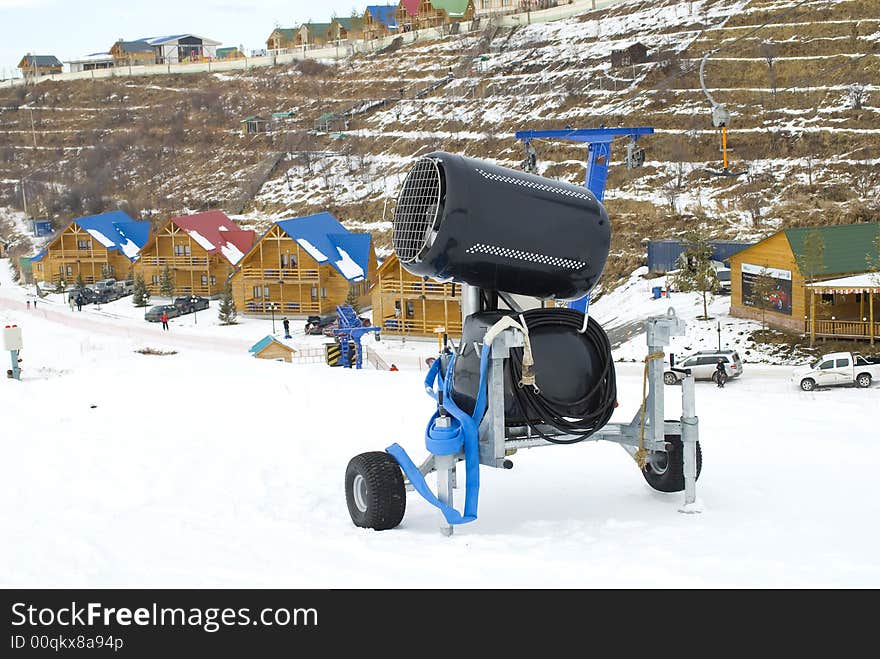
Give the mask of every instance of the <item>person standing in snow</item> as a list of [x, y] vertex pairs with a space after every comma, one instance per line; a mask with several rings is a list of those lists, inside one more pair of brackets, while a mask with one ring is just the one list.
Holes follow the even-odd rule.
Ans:
[[292, 338], [290, 334], [289, 327], [289, 321], [287, 317], [284, 317], [282, 321], [283, 326], [284, 330], [284, 338], [288, 339]]
[[82, 308], [83, 300], [81, 295], [77, 295], [76, 300], [76, 302], [77, 310], [81, 312]]
[[725, 368], [724, 363], [722, 358], [719, 358], [716, 367], [716, 383], [719, 388], [723, 388], [727, 378], [727, 374]]
[[167, 311], [163, 310], [162, 317], [161, 315], [162, 328], [167, 331], [169, 328]]
[[29, 298], [26, 302], [27, 310], [30, 310], [30, 301]]

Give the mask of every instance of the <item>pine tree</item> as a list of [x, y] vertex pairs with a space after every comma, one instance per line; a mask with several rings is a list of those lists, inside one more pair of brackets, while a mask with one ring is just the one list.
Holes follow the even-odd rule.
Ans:
[[159, 284], [160, 294], [169, 298], [173, 298], [175, 293], [175, 279], [174, 274], [170, 266], [166, 265], [159, 275]]
[[232, 325], [237, 324], [237, 312], [233, 296], [231, 281], [227, 279], [222, 296], [220, 301], [218, 317], [222, 325]]
[[75, 280], [75, 286], [76, 290], [81, 291], [86, 288], [86, 284], [83, 277], [81, 273], [78, 273]]
[[823, 237], [819, 230], [815, 229], [805, 235], [803, 243], [803, 249], [796, 257], [796, 262], [803, 278], [810, 284], [814, 283], [815, 276], [824, 270], [824, 250], [825, 246]]
[[134, 278], [133, 293], [132, 298], [135, 307], [144, 307], [148, 305], [150, 300], [151, 295], [146, 285], [145, 280], [142, 274], [138, 272], [136, 273]]
[[361, 312], [359, 301], [359, 296], [354, 286], [350, 286], [347, 296], [345, 300], [345, 304], [351, 306], [355, 312], [355, 314], [359, 316]]
[[716, 272], [712, 265], [712, 248], [705, 233], [698, 231], [690, 231], [683, 237], [684, 250], [680, 258], [682, 266], [672, 280], [675, 288], [684, 292], [699, 292], [702, 296], [704, 313], [701, 319], [708, 320], [708, 306], [707, 299], [708, 295], [716, 293], [720, 287]]

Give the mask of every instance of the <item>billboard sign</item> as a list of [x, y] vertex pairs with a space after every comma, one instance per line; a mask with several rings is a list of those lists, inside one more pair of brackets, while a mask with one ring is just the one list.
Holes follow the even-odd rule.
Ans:
[[753, 292], [756, 281], [760, 273], [764, 272], [772, 281], [772, 289], [766, 298], [766, 309], [788, 315], [792, 315], [792, 271], [773, 268], [767, 268], [747, 263], [742, 263], [742, 301], [744, 306], [759, 307], [755, 302]]

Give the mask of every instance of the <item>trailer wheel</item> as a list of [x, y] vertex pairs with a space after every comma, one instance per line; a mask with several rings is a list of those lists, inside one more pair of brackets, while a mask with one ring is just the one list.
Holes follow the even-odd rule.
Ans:
[[[650, 461], [642, 471], [644, 478], [651, 487], [656, 490], [669, 493], [683, 491], [685, 487], [684, 478], [684, 466], [683, 443], [679, 435], [667, 435], [664, 440], [672, 445], [672, 449], [664, 453], [659, 451], [658, 460]], [[700, 476], [702, 467], [702, 456], [699, 440], [696, 444], [697, 480]]]
[[866, 373], [862, 373], [857, 376], [856, 381], [858, 388], [869, 388], [871, 385], [872, 379], [870, 374]]
[[348, 464], [345, 475], [346, 501], [351, 518], [355, 526], [377, 530], [392, 529], [399, 525], [404, 516], [406, 504], [406, 494], [403, 476], [398, 463], [392, 456], [384, 452], [367, 452], [354, 457]]
[[815, 381], [811, 378], [805, 378], [800, 382], [800, 387], [803, 391], [808, 392], [815, 390], [816, 386]]
[[671, 372], [665, 372], [663, 376], [663, 380], [664, 384], [669, 385], [675, 385], [678, 381], [678, 380], [675, 374]]

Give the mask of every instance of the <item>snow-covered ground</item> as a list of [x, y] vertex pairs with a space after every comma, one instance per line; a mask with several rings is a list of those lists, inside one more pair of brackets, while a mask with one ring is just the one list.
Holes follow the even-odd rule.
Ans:
[[[698, 488], [703, 514], [680, 515], [681, 495], [662, 495], [647, 487], [627, 453], [606, 443], [537, 449], [516, 454], [514, 471], [483, 470], [479, 519], [447, 539], [438, 534], [438, 513], [411, 493], [404, 523], [396, 530], [378, 533], [351, 526], [341, 481], [351, 456], [399, 442], [418, 460], [425, 454], [421, 433], [432, 410], [418, 371], [355, 371], [254, 360], [240, 347], [259, 338], [265, 326], [201, 329], [173, 325], [167, 336], [138, 319], [93, 318], [58, 305], [25, 310], [22, 290], [12, 285], [1, 262], [0, 324], [18, 323], [24, 330], [23, 381], [0, 379], [2, 426], [0, 585], [51, 585], [367, 587], [877, 587], [880, 583], [879, 533], [872, 522], [880, 513], [872, 471], [880, 456], [876, 425], [880, 389], [843, 389], [804, 393], [789, 384], [790, 367], [753, 365], [723, 390], [698, 382], [696, 399], [705, 464]], [[637, 412], [641, 391], [641, 364], [618, 363], [621, 420]], [[142, 347], [174, 348], [175, 356], [144, 356], [133, 351]], [[678, 388], [669, 387], [670, 416], [678, 416]], [[223, 328], [237, 331], [226, 343], [211, 334]], [[418, 351], [410, 341], [399, 350]]]

